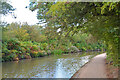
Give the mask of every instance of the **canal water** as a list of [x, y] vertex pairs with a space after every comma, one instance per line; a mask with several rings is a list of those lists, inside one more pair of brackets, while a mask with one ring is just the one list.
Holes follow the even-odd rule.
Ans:
[[14, 62], [3, 62], [2, 65], [2, 78], [71, 78], [75, 72], [77, 72], [80, 68], [82, 66], [87, 62], [88, 62], [91, 55], [84, 56], [80, 56], [83, 54], [79, 53], [74, 53], [76, 54], [66, 54], [58, 56], [52, 56], [52, 55], [44, 57], [37, 58], [31, 59], [22, 60], [18, 62], [12, 61]]

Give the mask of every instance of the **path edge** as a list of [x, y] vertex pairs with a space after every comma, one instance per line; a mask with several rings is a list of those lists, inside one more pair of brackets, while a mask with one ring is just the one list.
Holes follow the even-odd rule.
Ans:
[[[87, 63], [90, 63], [94, 57], [98, 56], [99, 55], [101, 54], [99, 54], [97, 55], [93, 57], [87, 62], [83, 65], [81, 67], [78, 71], [74, 73], [72, 77], [70, 79], [74, 78], [78, 78], [78, 77], [80, 74], [83, 68], [89, 64]], [[102, 54], [104, 54], [103, 52]]]

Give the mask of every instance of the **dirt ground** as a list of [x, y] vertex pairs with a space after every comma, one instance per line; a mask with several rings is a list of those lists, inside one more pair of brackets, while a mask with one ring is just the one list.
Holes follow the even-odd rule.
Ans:
[[118, 71], [119, 71], [118, 67], [113, 66], [112, 64], [108, 64], [108, 63], [105, 59], [106, 63], [106, 73], [108, 78], [118, 78]]

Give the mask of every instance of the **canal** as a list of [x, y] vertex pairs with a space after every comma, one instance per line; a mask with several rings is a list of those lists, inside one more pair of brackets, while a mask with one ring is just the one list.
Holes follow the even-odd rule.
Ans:
[[85, 56], [80, 56], [84, 54], [82, 53], [75, 53], [73, 54], [65, 54], [57, 56], [50, 55], [50, 56], [43, 57], [31, 59], [22, 60], [17, 62], [13, 61], [14, 62], [3, 62], [2, 65], [2, 78], [71, 78], [75, 72], [77, 72], [80, 68], [82, 66], [87, 62], [88, 62], [90, 57], [91, 57], [93, 53], [85, 53], [89, 55]]

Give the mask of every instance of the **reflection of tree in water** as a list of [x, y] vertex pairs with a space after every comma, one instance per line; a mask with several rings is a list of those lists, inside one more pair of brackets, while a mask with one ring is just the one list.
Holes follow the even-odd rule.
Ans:
[[63, 55], [59, 57], [55, 57], [51, 56], [49, 57], [39, 58], [28, 60], [22, 60], [19, 62], [9, 62], [3, 63], [3, 75], [4, 79], [5, 77], [14, 78], [38, 78], [36, 77], [41, 78], [70, 78], [84, 63], [89, 60], [88, 59], [87, 55], [86, 57], [81, 57], [76, 54], [76, 55], [74, 54], [70, 54], [72, 55]]
[[[3, 63], [3, 68], [4, 66], [3, 71], [3, 77], [10, 77], [8, 78], [12, 77], [10, 78], [16, 77], [14, 78], [18, 77], [22, 78], [23, 77], [27, 78], [34, 77], [46, 77], [50, 75], [50, 71], [51, 73], [54, 69], [55, 68], [51, 66], [56, 64], [55, 63], [54, 61], [51, 61], [46, 58], [46, 59], [41, 60], [43, 59], [34, 59], [30, 61], [31, 60], [25, 60], [18, 62], [20, 63], [11, 62]], [[7, 66], [10, 65], [9, 67]]]
[[[85, 64], [85, 63], [89, 61], [89, 56], [85, 56], [85, 57], [78, 58], [80, 57], [74, 58], [69, 58], [65, 59], [63, 58], [59, 59], [59, 61], [61, 64], [60, 63], [61, 66], [60, 67], [64, 73], [63, 75], [67, 75], [67, 79], [69, 77], [70, 78], [76, 71], [80, 69], [81, 66]], [[59, 72], [59, 74], [60, 74], [60, 73]]]

